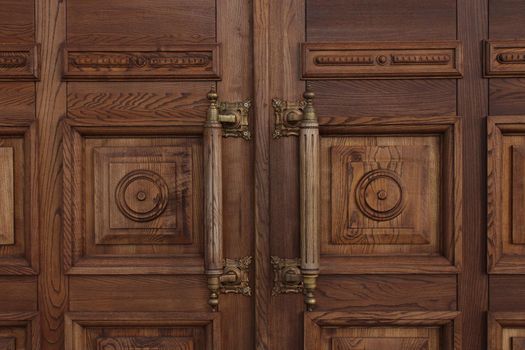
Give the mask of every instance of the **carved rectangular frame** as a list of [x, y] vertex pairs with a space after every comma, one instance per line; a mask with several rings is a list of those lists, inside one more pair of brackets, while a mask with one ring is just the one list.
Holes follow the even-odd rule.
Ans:
[[37, 275], [39, 270], [38, 217], [39, 203], [37, 187], [38, 181], [38, 169], [37, 160], [38, 156], [37, 127], [37, 121], [6, 121], [0, 122], [0, 137], [11, 137], [15, 136], [24, 138], [24, 162], [26, 163], [24, 184], [23, 189], [24, 202], [25, 238], [24, 257], [11, 257], [7, 256], [0, 258], [0, 275]]
[[38, 81], [39, 77], [39, 45], [0, 45], [0, 81]]
[[525, 116], [489, 116], [487, 119], [487, 131], [488, 135], [487, 146], [487, 213], [488, 219], [487, 226], [487, 246], [488, 257], [487, 261], [489, 273], [494, 274], [500, 273], [507, 274], [525, 274], [525, 255], [517, 255], [505, 254], [504, 249], [502, 236], [507, 233], [502, 231], [502, 174], [501, 153], [502, 139], [504, 134], [519, 134], [525, 136]]
[[[519, 328], [525, 328], [525, 314], [521, 313], [509, 312], [489, 312], [488, 319], [488, 350], [501, 350], [502, 343], [505, 341], [503, 331], [506, 327], [512, 328], [516, 327]], [[524, 334], [525, 337], [525, 331]]]
[[304, 313], [304, 338], [305, 350], [318, 350], [323, 349], [320, 337], [322, 327], [379, 327], [390, 326], [395, 327], [410, 326], [434, 327], [441, 326], [451, 328], [445, 332], [447, 333], [443, 340], [448, 342], [442, 350], [461, 350], [462, 339], [461, 334], [461, 313], [454, 311], [415, 311], [417, 312], [394, 311], [384, 312], [380, 311], [372, 312], [312, 312]]
[[525, 76], [525, 40], [486, 40], [484, 47], [484, 76], [488, 78], [521, 77]]
[[413, 273], [449, 273], [454, 274], [461, 271], [462, 253], [462, 152], [461, 117], [451, 116], [438, 116], [426, 118], [423, 125], [421, 118], [415, 117], [398, 117], [384, 118], [364, 117], [340, 119], [320, 126], [320, 136], [345, 135], [389, 135], [409, 134], [421, 135], [428, 134], [441, 136], [442, 144], [441, 151], [444, 167], [441, 172], [442, 182], [440, 196], [444, 200], [440, 202], [442, 229], [442, 251], [440, 256], [383, 256], [379, 258], [372, 256], [345, 256], [321, 255], [321, 274], [355, 274], [378, 273], [398, 274]]
[[172, 312], [153, 313], [141, 312], [71, 312], [66, 314], [65, 319], [65, 348], [71, 350], [86, 350], [74, 340], [77, 336], [83, 339], [84, 327], [156, 327], [199, 326], [206, 328], [208, 345], [205, 350], [220, 350], [221, 346], [220, 337], [220, 313], [194, 313]]
[[[188, 44], [163, 47], [161, 51], [158, 47], [65, 47], [63, 51], [63, 76], [66, 81], [73, 81], [98, 80], [103, 81], [150, 80], [220, 80], [220, 44]], [[71, 57], [74, 53], [86, 59], [91, 55], [98, 58], [101, 62], [92, 63], [91, 71], [72, 70]], [[178, 64], [177, 70], [163, 70], [161, 65], [152, 63], [152, 60], [167, 59], [175, 59], [171, 57], [161, 57], [174, 53], [181, 56], [176, 59], [186, 59], [185, 64]], [[109, 58], [120, 54], [123, 59], [134, 63], [125, 71], [111, 71], [111, 64], [120, 69], [126, 68], [126, 64], [118, 63], [105, 63]], [[203, 65], [196, 61], [199, 57], [190, 56], [197, 53], [205, 54], [212, 61]], [[211, 70], [202, 69], [202, 67], [209, 68]], [[145, 66], [150, 68], [144, 71]]]
[[[460, 41], [430, 41], [428, 42], [348, 42], [326, 43], [302, 43], [301, 47], [302, 55], [302, 78], [310, 80], [345, 79], [369, 79], [430, 78], [461, 78], [463, 66], [462, 47]], [[315, 53], [322, 53], [316, 56]]]
[[39, 314], [35, 312], [14, 312], [12, 313], [0, 313], [0, 327], [24, 327], [26, 330], [26, 341], [25, 348], [33, 350], [40, 350], [40, 331]]
[[125, 127], [100, 125], [94, 126], [85, 126], [66, 119], [63, 123], [64, 147], [64, 191], [63, 195], [64, 205], [63, 253], [65, 270], [67, 274], [173, 274], [204, 274], [204, 257], [199, 255], [148, 258], [147, 260], [131, 257], [84, 257], [83, 236], [83, 208], [82, 201], [83, 183], [82, 158], [83, 156], [83, 136], [153, 136], [165, 135], [169, 136], [178, 135], [190, 137], [202, 137], [202, 127], [172, 125], [166, 124], [162, 126], [143, 126], [139, 124]]

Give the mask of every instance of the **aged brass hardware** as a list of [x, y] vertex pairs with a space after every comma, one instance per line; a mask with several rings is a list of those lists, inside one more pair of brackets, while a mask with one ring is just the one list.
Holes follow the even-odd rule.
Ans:
[[219, 294], [241, 294], [245, 296], [251, 296], [252, 292], [249, 283], [249, 268], [252, 261], [252, 256], [248, 256], [237, 259], [225, 259], [222, 273], [213, 275], [208, 274], [208, 288], [210, 292], [208, 303], [212, 308], [213, 311], [217, 311], [219, 304]]
[[272, 99], [272, 104], [274, 111], [275, 123], [273, 135], [274, 139], [287, 136], [299, 136], [299, 124], [303, 118], [303, 114], [306, 104], [306, 100], [298, 101], [288, 101], [276, 98]]
[[208, 111], [208, 120], [212, 120], [220, 122], [223, 127], [223, 137], [241, 137], [246, 140], [251, 140], [251, 135], [248, 124], [249, 111], [251, 107], [251, 100], [247, 100], [238, 102], [228, 102], [218, 101], [218, 95], [213, 84], [211, 91], [207, 95], [210, 105]]
[[271, 259], [271, 263], [273, 267], [274, 275], [274, 283], [272, 291], [272, 295], [296, 293], [302, 293], [304, 290], [303, 279], [300, 268], [300, 259], [289, 259], [272, 256]]
[[232, 293], [239, 294], [246, 296], [251, 296], [251, 288], [249, 285], [249, 268], [252, 261], [252, 256], [248, 256], [237, 259], [225, 259], [224, 272], [219, 278], [220, 284], [220, 289], [221, 293], [226, 294]]
[[311, 311], [316, 303], [314, 294], [319, 270], [320, 251], [319, 234], [320, 210], [319, 206], [320, 198], [320, 164], [319, 125], [313, 103], [315, 95], [308, 85], [303, 95], [304, 101], [290, 102], [277, 99], [272, 100], [275, 113], [275, 126], [273, 137], [278, 138], [284, 136], [299, 136], [300, 184], [300, 217], [301, 255], [300, 259], [287, 259], [271, 258], [274, 269], [274, 294], [283, 293], [296, 293], [303, 292], [307, 310]]
[[319, 232], [320, 214], [320, 151], [319, 126], [316, 113], [313, 104], [313, 100], [315, 95], [308, 86], [303, 96], [306, 104], [303, 111], [303, 118], [300, 124], [299, 136], [300, 182], [300, 204], [301, 268], [301, 272], [303, 276], [304, 292], [305, 295], [304, 300], [308, 311], [311, 311], [316, 303], [314, 292], [316, 288], [316, 281], [319, 274], [320, 262], [320, 236]]

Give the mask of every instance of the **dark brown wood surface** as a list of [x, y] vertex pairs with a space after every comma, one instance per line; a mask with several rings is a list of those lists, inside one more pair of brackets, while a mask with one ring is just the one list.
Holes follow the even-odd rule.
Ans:
[[[521, 0], [179, 0], [44, 0], [0, 0], [0, 349], [17, 350], [173, 349], [280, 350], [310, 349], [439, 350], [517, 350], [525, 348], [525, 235], [523, 213], [525, 194], [525, 6]], [[248, 119], [252, 140], [221, 137], [219, 128], [211, 141], [221, 142], [222, 156], [203, 138], [209, 102], [206, 97], [213, 85], [221, 101], [253, 101]], [[297, 136], [274, 138], [273, 98], [300, 102], [307, 87], [313, 92], [320, 133], [304, 127], [311, 143], [301, 145]], [[306, 312], [302, 293], [272, 295], [273, 277], [271, 257], [295, 259], [303, 255], [303, 271], [319, 272], [314, 313]], [[248, 276], [253, 295], [221, 294], [217, 313], [210, 309], [206, 270], [220, 273], [222, 258], [254, 257]], [[213, 200], [220, 201], [222, 234], [207, 237], [204, 188], [217, 186]], [[211, 181], [206, 174], [220, 174], [223, 183]], [[317, 173], [320, 177], [320, 202], [315, 195]], [[301, 188], [301, 179], [312, 180]]]

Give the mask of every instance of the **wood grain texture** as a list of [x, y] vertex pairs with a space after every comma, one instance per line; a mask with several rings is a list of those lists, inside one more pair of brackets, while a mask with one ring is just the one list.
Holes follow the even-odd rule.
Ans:
[[136, 311], [148, 311], [155, 312], [170, 311], [203, 312], [209, 311], [209, 307], [206, 303], [208, 295], [206, 287], [206, 280], [201, 276], [156, 276], [76, 276], [71, 278], [69, 310], [74, 311]]
[[[223, 203], [224, 257], [229, 258], [239, 258], [245, 256], [255, 256], [256, 227], [254, 221], [255, 200], [254, 195], [254, 140], [248, 141], [238, 138], [223, 138]], [[217, 0], [216, 4], [217, 22], [217, 42], [221, 43], [222, 79], [217, 85], [217, 91], [221, 100], [233, 102], [254, 99], [255, 90], [253, 76], [255, 72], [253, 39], [254, 13], [254, 1], [238, 0]], [[255, 323], [254, 310], [255, 296], [247, 297], [232, 294], [222, 296], [220, 309], [222, 326], [221, 333], [223, 349], [255, 349]], [[254, 126], [257, 114], [250, 109], [248, 118], [249, 128], [254, 136]], [[251, 268], [249, 278], [253, 291], [255, 288], [255, 274]]]
[[40, 242], [41, 252], [40, 258], [42, 270], [39, 279], [39, 294], [38, 299], [42, 329], [42, 345], [41, 350], [62, 350], [64, 346], [63, 341], [63, 319], [67, 304], [68, 292], [67, 281], [62, 272], [62, 257], [60, 253], [62, 226], [62, 135], [59, 125], [60, 119], [66, 114], [66, 86], [61, 80], [61, 72], [56, 66], [60, 59], [60, 48], [65, 39], [66, 21], [65, 2], [57, 0], [39, 1], [36, 6], [37, 40], [41, 45], [41, 81], [36, 84], [36, 108], [39, 125], [38, 135], [40, 148], [38, 159], [41, 165], [40, 169], [38, 193], [41, 203], [39, 215], [40, 229], [44, 233]]
[[0, 45], [0, 81], [22, 81], [26, 80], [35, 81], [39, 78], [39, 53], [38, 46], [22, 46]]
[[488, 267], [490, 273], [524, 273], [522, 263], [525, 253], [519, 226], [521, 218], [521, 213], [519, 209], [521, 205], [520, 200], [523, 196], [523, 184], [520, 176], [523, 171], [523, 159], [521, 152], [525, 141], [523, 116], [501, 116], [499, 117], [489, 117], [488, 124], [488, 190]]
[[35, 39], [35, 15], [34, 17], [35, 4], [35, 0], [2, 0], [2, 10], [0, 14], [0, 43], [7, 44], [33, 44]]
[[525, 312], [525, 304], [523, 304], [523, 293], [525, 293], [525, 276], [521, 275], [491, 275], [490, 278], [489, 290], [490, 298], [490, 310], [496, 312]]
[[179, 350], [210, 349], [221, 349], [220, 338], [220, 315], [216, 313], [132, 313], [128, 312], [122, 313], [101, 313], [91, 312], [79, 313], [67, 313], [65, 324], [66, 332], [66, 348], [73, 350], [106, 350], [113, 349], [122, 350], [151, 348], [162, 350], [174, 349]]
[[4, 276], [0, 278], [0, 309], [4, 312], [27, 311], [37, 311], [37, 301], [38, 297], [37, 292], [37, 276]]
[[[269, 316], [266, 320], [270, 334], [270, 340], [266, 349], [275, 349], [282, 350], [302, 348], [302, 330], [301, 319], [304, 308], [303, 298], [299, 295], [268, 296], [271, 289], [270, 255], [286, 258], [300, 257], [300, 219], [299, 208], [300, 202], [299, 143], [296, 137], [281, 138], [277, 141], [271, 140], [271, 135], [266, 134], [269, 128], [274, 131], [273, 118], [266, 104], [257, 117], [265, 116], [257, 124], [264, 135], [268, 148], [265, 155], [268, 161], [265, 165], [269, 179], [266, 190], [268, 202], [263, 202], [262, 209], [268, 204], [267, 222], [269, 235], [266, 242], [261, 239], [260, 243], [267, 249], [265, 258], [261, 262], [266, 270], [265, 280], [268, 292], [260, 292], [267, 298], [263, 301], [268, 303]], [[300, 56], [299, 43], [305, 41], [306, 12], [304, 0], [287, 0], [283, 1], [269, 1], [268, 16], [267, 48], [267, 63], [260, 63], [268, 66], [268, 86], [269, 90], [262, 101], [269, 104], [272, 98], [294, 101], [300, 100], [305, 89], [305, 83], [300, 80]], [[258, 228], [262, 233], [265, 228]]]
[[[453, 273], [459, 271], [461, 264], [461, 219], [462, 213], [461, 148], [461, 135], [460, 118], [454, 117], [437, 118], [423, 127], [416, 122], [420, 119], [414, 116], [412, 126], [403, 118], [392, 118], [388, 123], [379, 118], [355, 118], [333, 127], [321, 127], [321, 187], [328, 189], [321, 194], [322, 227], [326, 228], [321, 235], [321, 251], [324, 262], [320, 269], [325, 273]], [[383, 222], [382, 218], [359, 207], [358, 201], [355, 197], [362, 180], [367, 180], [367, 176], [375, 176], [374, 169], [381, 169], [379, 175], [388, 178], [395, 183], [401, 200], [404, 192], [408, 202], [402, 206], [399, 215]], [[397, 236], [407, 234], [411, 226], [429, 243]], [[415, 202], [414, 211], [410, 210], [410, 200]], [[391, 188], [391, 195], [396, 196], [396, 188]], [[376, 211], [377, 215], [384, 215], [387, 211]], [[405, 221], [402, 217], [404, 210], [408, 216]], [[406, 146], [412, 150], [403, 155]], [[431, 205], [425, 215], [425, 205]], [[420, 199], [426, 192], [429, 198]], [[438, 166], [433, 171], [431, 164]], [[387, 187], [376, 189], [387, 191]], [[429, 158], [424, 160], [426, 151]], [[388, 168], [394, 173], [387, 173]], [[380, 235], [389, 232], [385, 237]]]
[[211, 0], [185, 0], [174, 3], [168, 0], [152, 0], [147, 2], [120, 0], [108, 2], [101, 0], [75, 0], [67, 2], [67, 44], [78, 46], [109, 45], [113, 46], [148, 45], [160, 46], [177, 44], [196, 43], [215, 43], [215, 28], [216, 24], [215, 2]]
[[[374, 41], [383, 40], [387, 41], [402, 40], [410, 41], [415, 40], [456, 40], [456, 2], [451, 0], [438, 1], [428, 0], [421, 1], [417, 0], [407, 0], [400, 3], [383, 0], [375, 0], [363, 2], [358, 0], [341, 0], [331, 1], [329, 7], [324, 0], [308, 0], [306, 4], [307, 22], [306, 32], [308, 41]], [[432, 19], [431, 24], [428, 18]]]
[[41, 342], [40, 323], [38, 312], [2, 312], [0, 315], [0, 339], [5, 339], [5, 343], [9, 344], [13, 342], [7, 340], [9, 339], [14, 339], [15, 347], [11, 350], [40, 349]]
[[494, 116], [501, 115], [525, 115], [525, 97], [524, 93], [525, 79], [515, 78], [500, 78], [498, 79], [491, 79], [489, 82], [490, 93], [489, 98], [489, 114]]
[[2, 105], [1, 117], [3, 121], [26, 119], [30, 120], [35, 118], [35, 84], [28, 82], [10, 82], [8, 83], [0, 83], [0, 105]]
[[[102, 126], [98, 130], [91, 128], [87, 130], [69, 123], [64, 125], [64, 182], [67, 187], [64, 196], [65, 225], [64, 230], [64, 251], [66, 271], [73, 274], [95, 274], [103, 272], [113, 274], [146, 274], [154, 272], [162, 274], [177, 273], [203, 273], [203, 255], [202, 210], [198, 203], [202, 203], [202, 145], [198, 138], [184, 136], [174, 137], [181, 128], [165, 125], [163, 131], [169, 133], [160, 138], [156, 128], [130, 127], [123, 129], [124, 134], [114, 134], [112, 127]], [[164, 223], [136, 223], [132, 217], [125, 218], [126, 211], [112, 206], [109, 198], [95, 199], [87, 194], [103, 196], [104, 192], [96, 191], [95, 187], [106, 177], [107, 191], [118, 191], [118, 183], [110, 178], [114, 175], [121, 180], [128, 174], [146, 169], [165, 184], [167, 193], [163, 195], [168, 207], [170, 190], [175, 198], [184, 199], [158, 213]], [[170, 212], [175, 213], [181, 229], [172, 230], [168, 228], [170, 234], [178, 232], [179, 240], [173, 241], [156, 242], [154, 226], [159, 224], [164, 225], [169, 222]], [[108, 230], [126, 240], [127, 244], [109, 244], [97, 241], [97, 235]], [[144, 236], [130, 236], [128, 231], [118, 229], [116, 211], [127, 227]], [[101, 155], [105, 151], [106, 156], [116, 156], [113, 169], [95, 155], [96, 151]], [[180, 162], [175, 167], [175, 176], [168, 165], [175, 156]], [[105, 208], [99, 203], [104, 203], [110, 212], [103, 215], [97, 211], [96, 205]], [[189, 151], [182, 159], [176, 151], [181, 147]], [[192, 237], [191, 241], [180, 242], [181, 237]], [[137, 209], [139, 215], [148, 213], [150, 209], [144, 210]], [[127, 169], [122, 167], [127, 162]]]
[[514, 39], [521, 39], [525, 37], [525, 29], [518, 23], [523, 19], [523, 15], [525, 11], [525, 5], [522, 1], [516, 0], [488, 0], [488, 20], [490, 24], [488, 28], [490, 38], [499, 40]]
[[215, 44], [204, 45], [199, 44], [163, 47], [161, 51], [154, 47], [98, 47], [80, 48], [68, 47], [64, 49], [64, 78], [69, 81], [80, 80], [119, 80], [123, 81], [132, 80], [209, 80], [220, 80], [219, 45]]
[[205, 244], [206, 249], [205, 256], [206, 273], [209, 275], [220, 275], [223, 271], [223, 216], [222, 159], [222, 128], [220, 122], [214, 121], [208, 121], [205, 127], [203, 152], [204, 156], [204, 216]]
[[316, 100], [315, 104], [320, 123], [322, 125], [338, 117], [358, 117], [367, 116], [372, 117], [415, 116], [427, 117], [439, 115], [456, 115], [456, 82], [452, 80], [382, 80], [370, 81], [311, 81], [312, 90], [316, 92]]
[[14, 223], [15, 219], [14, 182], [14, 159], [13, 148], [9, 147], [0, 147], [0, 245], [10, 245], [15, 243], [15, 232]]
[[525, 41], [521, 40], [491, 40], [485, 42], [485, 53], [484, 57], [485, 77], [521, 77], [525, 75]]
[[184, 126], [195, 125], [202, 126], [205, 120], [207, 107], [206, 94], [209, 89], [209, 84], [196, 82], [176, 83], [159, 82], [155, 83], [147, 82], [129, 82], [125, 84], [110, 82], [106, 83], [68, 83], [68, 117], [77, 124], [92, 125], [102, 122], [106, 125], [136, 124], [141, 125], [163, 125], [167, 122], [174, 123]]
[[488, 14], [487, 1], [481, 0], [468, 1], [460, 0], [457, 4], [457, 40], [463, 41], [464, 69], [464, 78], [458, 81], [458, 114], [463, 116], [462, 136], [465, 141], [463, 147], [463, 184], [463, 219], [461, 224], [463, 235], [463, 253], [462, 272], [458, 279], [458, 298], [459, 310], [463, 315], [462, 331], [465, 336], [463, 340], [463, 348], [468, 349], [482, 349], [486, 347], [486, 325], [484, 319], [488, 306], [488, 280], [485, 267], [486, 255], [485, 231], [486, 227], [486, 197], [485, 193], [486, 175], [486, 166], [485, 161], [486, 151], [484, 119], [488, 112], [488, 84], [482, 77], [481, 44], [482, 40], [487, 39], [488, 25]]
[[[427, 343], [422, 349], [436, 350], [440, 349], [453, 350], [462, 350], [461, 323], [461, 315], [457, 312], [449, 311], [447, 312], [363, 312], [359, 313], [341, 312], [317, 312], [305, 313], [304, 317], [305, 337], [305, 349], [333, 349], [341, 344], [341, 338], [355, 341], [352, 346], [361, 343], [369, 346], [374, 345], [373, 349], [420, 349], [413, 346], [418, 344], [418, 340], [426, 339]], [[396, 342], [404, 338], [406, 347], [402, 347]]]
[[[4, 185], [10, 184], [10, 190], [4, 186], [4, 195], [10, 191], [12, 195], [11, 199], [4, 198], [3, 206], [11, 211], [4, 214], [9, 214], [9, 219], [12, 223], [12, 236], [9, 243], [0, 246], [0, 254], [2, 258], [0, 262], [0, 275], [32, 275], [38, 273], [39, 259], [38, 230], [38, 197], [37, 186], [38, 170], [37, 159], [38, 155], [37, 146], [37, 128], [35, 122], [13, 120], [0, 123], [0, 148], [5, 149], [12, 159], [11, 170], [4, 168]], [[12, 181], [8, 180], [6, 171], [11, 173]], [[4, 224], [8, 222], [6, 216]]]
[[525, 324], [525, 317], [523, 313], [511, 312], [490, 312], [488, 316], [488, 350], [519, 350], [523, 349], [525, 334], [524, 328]]
[[255, 120], [254, 137], [254, 201], [258, 204], [254, 205], [255, 283], [255, 299], [254, 303], [255, 313], [255, 348], [259, 350], [267, 350], [272, 348], [270, 334], [270, 306], [271, 274], [269, 261], [270, 257], [270, 176], [270, 116], [270, 101], [272, 97], [270, 87], [270, 56], [271, 52], [270, 45], [270, 18], [270, 0], [253, 0], [253, 65], [259, 69], [254, 69], [253, 82], [254, 86], [259, 86], [254, 91], [254, 113], [259, 117]]
[[379, 79], [422, 78], [442, 78], [461, 77], [462, 65], [462, 57], [461, 46], [459, 42], [448, 42], [429, 41], [425, 42], [376, 42], [366, 43], [360, 42], [318, 43], [310, 42], [302, 44], [302, 79], [320, 79], [324, 80], [331, 79]]
[[[369, 275], [341, 276], [335, 275], [331, 276], [321, 276], [318, 281], [318, 287], [316, 295], [318, 302], [317, 311], [360, 311], [401, 310], [406, 311], [455, 310], [457, 306], [456, 285], [456, 276], [430, 275], [426, 276], [418, 275], [400, 275], [396, 276], [382, 275]], [[418, 293], [413, 293], [415, 289]]]

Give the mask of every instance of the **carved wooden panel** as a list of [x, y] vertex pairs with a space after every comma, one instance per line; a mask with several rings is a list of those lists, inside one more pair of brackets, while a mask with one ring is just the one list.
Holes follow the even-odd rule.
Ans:
[[520, 77], [525, 76], [525, 41], [521, 40], [493, 40], [485, 42], [485, 77]]
[[349, 121], [347, 126], [326, 128], [321, 143], [321, 162], [322, 214], [322, 227], [329, 228], [321, 233], [321, 251], [324, 262], [322, 268], [325, 273], [397, 272], [417, 271], [422, 273], [431, 271], [454, 272], [459, 265], [460, 224], [458, 219], [461, 208], [460, 186], [461, 182], [459, 174], [461, 169], [459, 119], [454, 117], [444, 117], [433, 126], [407, 125], [406, 120], [398, 119], [399, 126], [394, 119], [389, 126], [374, 120], [366, 125], [359, 125], [359, 121]]
[[525, 350], [525, 316], [523, 313], [503, 312], [499, 312], [497, 313], [489, 313], [488, 322], [488, 337], [489, 343], [488, 350]]
[[201, 140], [196, 135], [184, 134], [184, 128], [168, 126], [161, 128], [126, 128], [122, 130], [105, 127], [89, 129], [66, 124], [65, 131], [65, 217], [66, 265], [70, 273], [150, 273], [201, 272], [203, 247], [202, 220], [202, 159]]
[[507, 117], [489, 117], [488, 122], [488, 249], [489, 258], [488, 263], [490, 273], [525, 273], [525, 231], [523, 227], [523, 211], [525, 207], [525, 185], [524, 181], [525, 169], [525, 118], [521, 116], [511, 116]]
[[461, 78], [462, 66], [462, 59], [461, 46], [459, 42], [452, 41], [450, 42], [378, 42], [372, 43], [352, 42], [330, 43], [302, 43], [302, 79], [359, 79], [390, 78]]
[[66, 348], [73, 350], [182, 350], [219, 349], [220, 345], [219, 332], [219, 314], [212, 313], [82, 313], [71, 313], [66, 316]]
[[159, 50], [154, 47], [129, 47], [125, 48], [113, 47], [101, 47], [73, 48], [69, 47], [64, 50], [64, 77], [69, 80], [104, 80], [113, 79], [117, 80], [140, 79], [193, 79], [218, 80], [220, 76], [219, 67], [219, 45], [211, 44], [194, 44], [182, 46], [171, 46]]
[[0, 245], [10, 245], [15, 243], [15, 236], [14, 219], [15, 215], [14, 206], [15, 203], [14, 198], [14, 153], [12, 147], [0, 147]]
[[14, 46], [0, 45], [0, 81], [9, 80], [29, 80], [33, 81], [38, 79], [38, 59], [37, 55], [38, 51], [36, 46]]
[[364, 312], [356, 313], [334, 312], [316, 312], [304, 314], [304, 342], [306, 350], [361, 350], [365, 349], [384, 350], [461, 350], [461, 339], [460, 316], [458, 312], [451, 311], [449, 312]]
[[38, 197], [36, 192], [37, 178], [36, 173], [37, 169], [36, 160], [37, 155], [36, 144], [36, 126], [29, 122], [14, 122], [0, 125], [0, 270], [0, 274], [36, 274], [38, 267], [38, 230], [37, 226], [38, 204]]
[[39, 338], [40, 340], [38, 315], [35, 313], [0, 313], [0, 350], [28, 350], [39, 349]]

